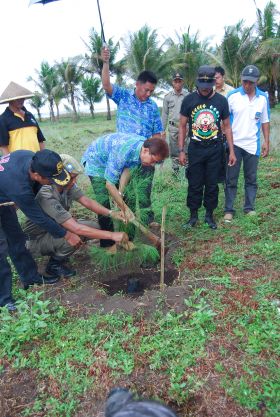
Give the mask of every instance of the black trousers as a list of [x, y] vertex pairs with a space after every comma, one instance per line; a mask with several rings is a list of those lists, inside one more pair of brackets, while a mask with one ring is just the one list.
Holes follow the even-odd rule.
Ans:
[[218, 180], [223, 152], [223, 146], [222, 141], [213, 142], [206, 145], [199, 142], [190, 141], [188, 149], [188, 158], [189, 164], [186, 173], [188, 181], [188, 186], [187, 205], [191, 211], [199, 209], [203, 203], [204, 207], [209, 211], [213, 211], [218, 205], [218, 194], [219, 190], [218, 185]]
[[37, 270], [37, 266], [30, 253], [26, 248], [25, 244], [26, 242], [26, 238], [19, 224], [14, 206], [1, 206], [0, 209], [0, 307], [5, 305], [8, 303], [13, 301], [12, 292], [12, 273], [10, 265], [6, 257], [9, 255], [23, 284], [28, 284], [37, 279], [39, 275]]

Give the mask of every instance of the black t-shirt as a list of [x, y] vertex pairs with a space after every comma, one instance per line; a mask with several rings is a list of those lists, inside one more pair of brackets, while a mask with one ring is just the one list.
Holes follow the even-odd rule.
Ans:
[[221, 126], [221, 121], [229, 117], [229, 109], [227, 99], [217, 92], [210, 98], [203, 97], [196, 92], [193, 92], [185, 97], [182, 104], [180, 113], [189, 119], [189, 138], [199, 141], [212, 140], [218, 139], [222, 137]]

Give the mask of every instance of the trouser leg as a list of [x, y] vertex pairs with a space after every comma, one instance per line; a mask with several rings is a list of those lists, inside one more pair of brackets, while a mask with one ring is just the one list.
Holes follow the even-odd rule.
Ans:
[[204, 169], [205, 169], [204, 160], [204, 148], [198, 145], [191, 142], [188, 148], [188, 158], [189, 164], [186, 173], [188, 181], [187, 205], [191, 211], [197, 211], [201, 206], [203, 195]]
[[[97, 177], [90, 177], [91, 183], [95, 194], [95, 198], [98, 203], [102, 204], [106, 208], [110, 209], [110, 201], [108, 192], [106, 187], [106, 183], [105, 179]], [[101, 215], [98, 215], [98, 220], [101, 230], [114, 231], [114, 227], [112, 219], [109, 217]], [[109, 247], [115, 244], [114, 240], [106, 239], [100, 239], [100, 247]]]
[[226, 174], [227, 160], [227, 142], [224, 134], [223, 136], [223, 145], [221, 151], [221, 163], [219, 172], [218, 177], [218, 183], [223, 183], [225, 187]]
[[179, 157], [178, 138], [178, 132], [179, 132], [178, 128], [172, 126], [172, 128], [170, 125], [169, 132], [169, 145], [170, 155], [172, 162], [172, 169], [176, 172], [180, 171], [179, 170], [180, 165], [179, 164]]
[[39, 278], [37, 266], [31, 254], [26, 247], [26, 238], [19, 224], [14, 206], [2, 207], [2, 228], [6, 237], [8, 246], [8, 252], [11, 259], [16, 269], [23, 284], [28, 284]]
[[[137, 188], [139, 183], [139, 179], [141, 182], [142, 175], [139, 171], [139, 169], [136, 169], [132, 171], [132, 181], [130, 181], [124, 191], [124, 194], [123, 199], [126, 205], [135, 213], [136, 209], [136, 200], [135, 187]], [[130, 241], [133, 241], [135, 237], [136, 229], [135, 231], [135, 226], [131, 223], [125, 224], [120, 222], [119, 226], [119, 230], [127, 233]], [[144, 216], [143, 220], [145, 223], [145, 213], [144, 212]], [[139, 200], [139, 206], [140, 204], [140, 198]], [[135, 179], [135, 184], [134, 182]]]
[[234, 146], [234, 150], [237, 160], [235, 165], [230, 167], [231, 166], [227, 166], [226, 180], [225, 195], [225, 207], [224, 211], [227, 213], [233, 213], [235, 212], [234, 207], [234, 202], [236, 197], [237, 191], [237, 187], [240, 170], [242, 161], [242, 149], [236, 146]]
[[141, 174], [145, 182], [144, 188], [140, 197], [139, 195], [139, 203], [140, 209], [144, 209], [146, 213], [147, 218], [147, 222], [148, 224], [154, 221], [154, 215], [153, 211], [151, 207], [151, 195], [155, 168], [150, 166], [141, 166], [140, 169]]
[[217, 207], [218, 203], [218, 196], [219, 190], [218, 183], [218, 179], [220, 171], [221, 160], [223, 144], [221, 143], [217, 143], [208, 146], [205, 150], [205, 168], [204, 185], [205, 183], [204, 192], [204, 206], [208, 212], [212, 212]]
[[[65, 259], [72, 255], [76, 250], [76, 248], [72, 246], [63, 238], [54, 238], [50, 233], [41, 234], [37, 239], [33, 240], [29, 240], [27, 243], [28, 248], [34, 257], [45, 256], [56, 257], [61, 259]], [[78, 220], [79, 223], [84, 224], [88, 226], [93, 228], [100, 229], [99, 223], [92, 221], [82, 220]], [[89, 239], [82, 237], [80, 238], [85, 241]]]
[[[1, 216], [0, 218], [0, 308], [8, 303], [9, 303], [14, 301], [12, 297], [12, 274], [11, 270], [10, 265], [7, 259], [8, 249], [6, 238], [1, 226]], [[1, 207], [0, 212], [1, 214]]]
[[243, 150], [243, 160], [244, 182], [245, 195], [244, 210], [245, 212], [250, 211], [255, 211], [255, 203], [257, 191], [257, 172], [259, 157], [255, 155], [250, 154]]
[[69, 245], [67, 241], [63, 238], [54, 238], [51, 234], [46, 233], [40, 236], [34, 240], [27, 241], [27, 246], [30, 251], [34, 257], [45, 256], [52, 256], [67, 257], [72, 255], [76, 249], [73, 246]]

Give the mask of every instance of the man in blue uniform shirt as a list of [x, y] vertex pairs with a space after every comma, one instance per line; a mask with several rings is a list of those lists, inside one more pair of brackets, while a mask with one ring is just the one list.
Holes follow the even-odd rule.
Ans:
[[[85, 167], [85, 173], [90, 177], [96, 199], [101, 204], [107, 208], [110, 208], [110, 204], [108, 192], [109, 192], [120, 208], [124, 207], [124, 202], [122, 198], [122, 193], [119, 192], [118, 186], [123, 170], [139, 166], [150, 167], [163, 160], [169, 155], [169, 151], [167, 142], [157, 138], [153, 139], [146, 139], [143, 137], [135, 134], [117, 133], [113, 133], [101, 137], [93, 141], [92, 144], [88, 147], [83, 156], [82, 161]], [[112, 219], [99, 215], [98, 218], [101, 229], [113, 231], [113, 224]], [[102, 239], [100, 242], [100, 247], [112, 247], [115, 241]]]
[[[147, 139], [153, 138], [165, 139], [165, 134], [163, 128], [159, 109], [155, 101], [151, 99], [157, 83], [157, 78], [153, 72], [146, 70], [141, 72], [138, 76], [136, 82], [135, 89], [130, 89], [124, 88], [116, 84], [112, 84], [110, 80], [109, 64], [110, 54], [109, 48], [102, 48], [102, 55], [103, 64], [102, 75], [102, 84], [107, 96], [117, 104], [117, 131], [123, 133], [136, 134], [142, 136]], [[141, 204], [141, 208], [147, 209], [148, 224], [154, 223], [154, 214], [151, 207], [151, 196], [152, 184], [154, 173], [154, 167], [149, 167], [145, 166], [140, 169], [142, 175], [146, 180], [145, 200]]]

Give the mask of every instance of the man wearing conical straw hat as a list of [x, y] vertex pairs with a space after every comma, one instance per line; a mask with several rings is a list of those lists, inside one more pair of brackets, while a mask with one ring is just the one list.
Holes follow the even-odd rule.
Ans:
[[35, 95], [31, 91], [19, 85], [11, 81], [0, 97], [0, 104], [8, 103], [8, 106], [0, 117], [0, 148], [4, 156], [5, 155], [17, 150], [29, 150], [35, 152], [44, 149], [44, 143], [45, 139], [42, 132], [39, 127], [37, 122], [33, 115], [24, 106], [24, 100], [32, 97]]

